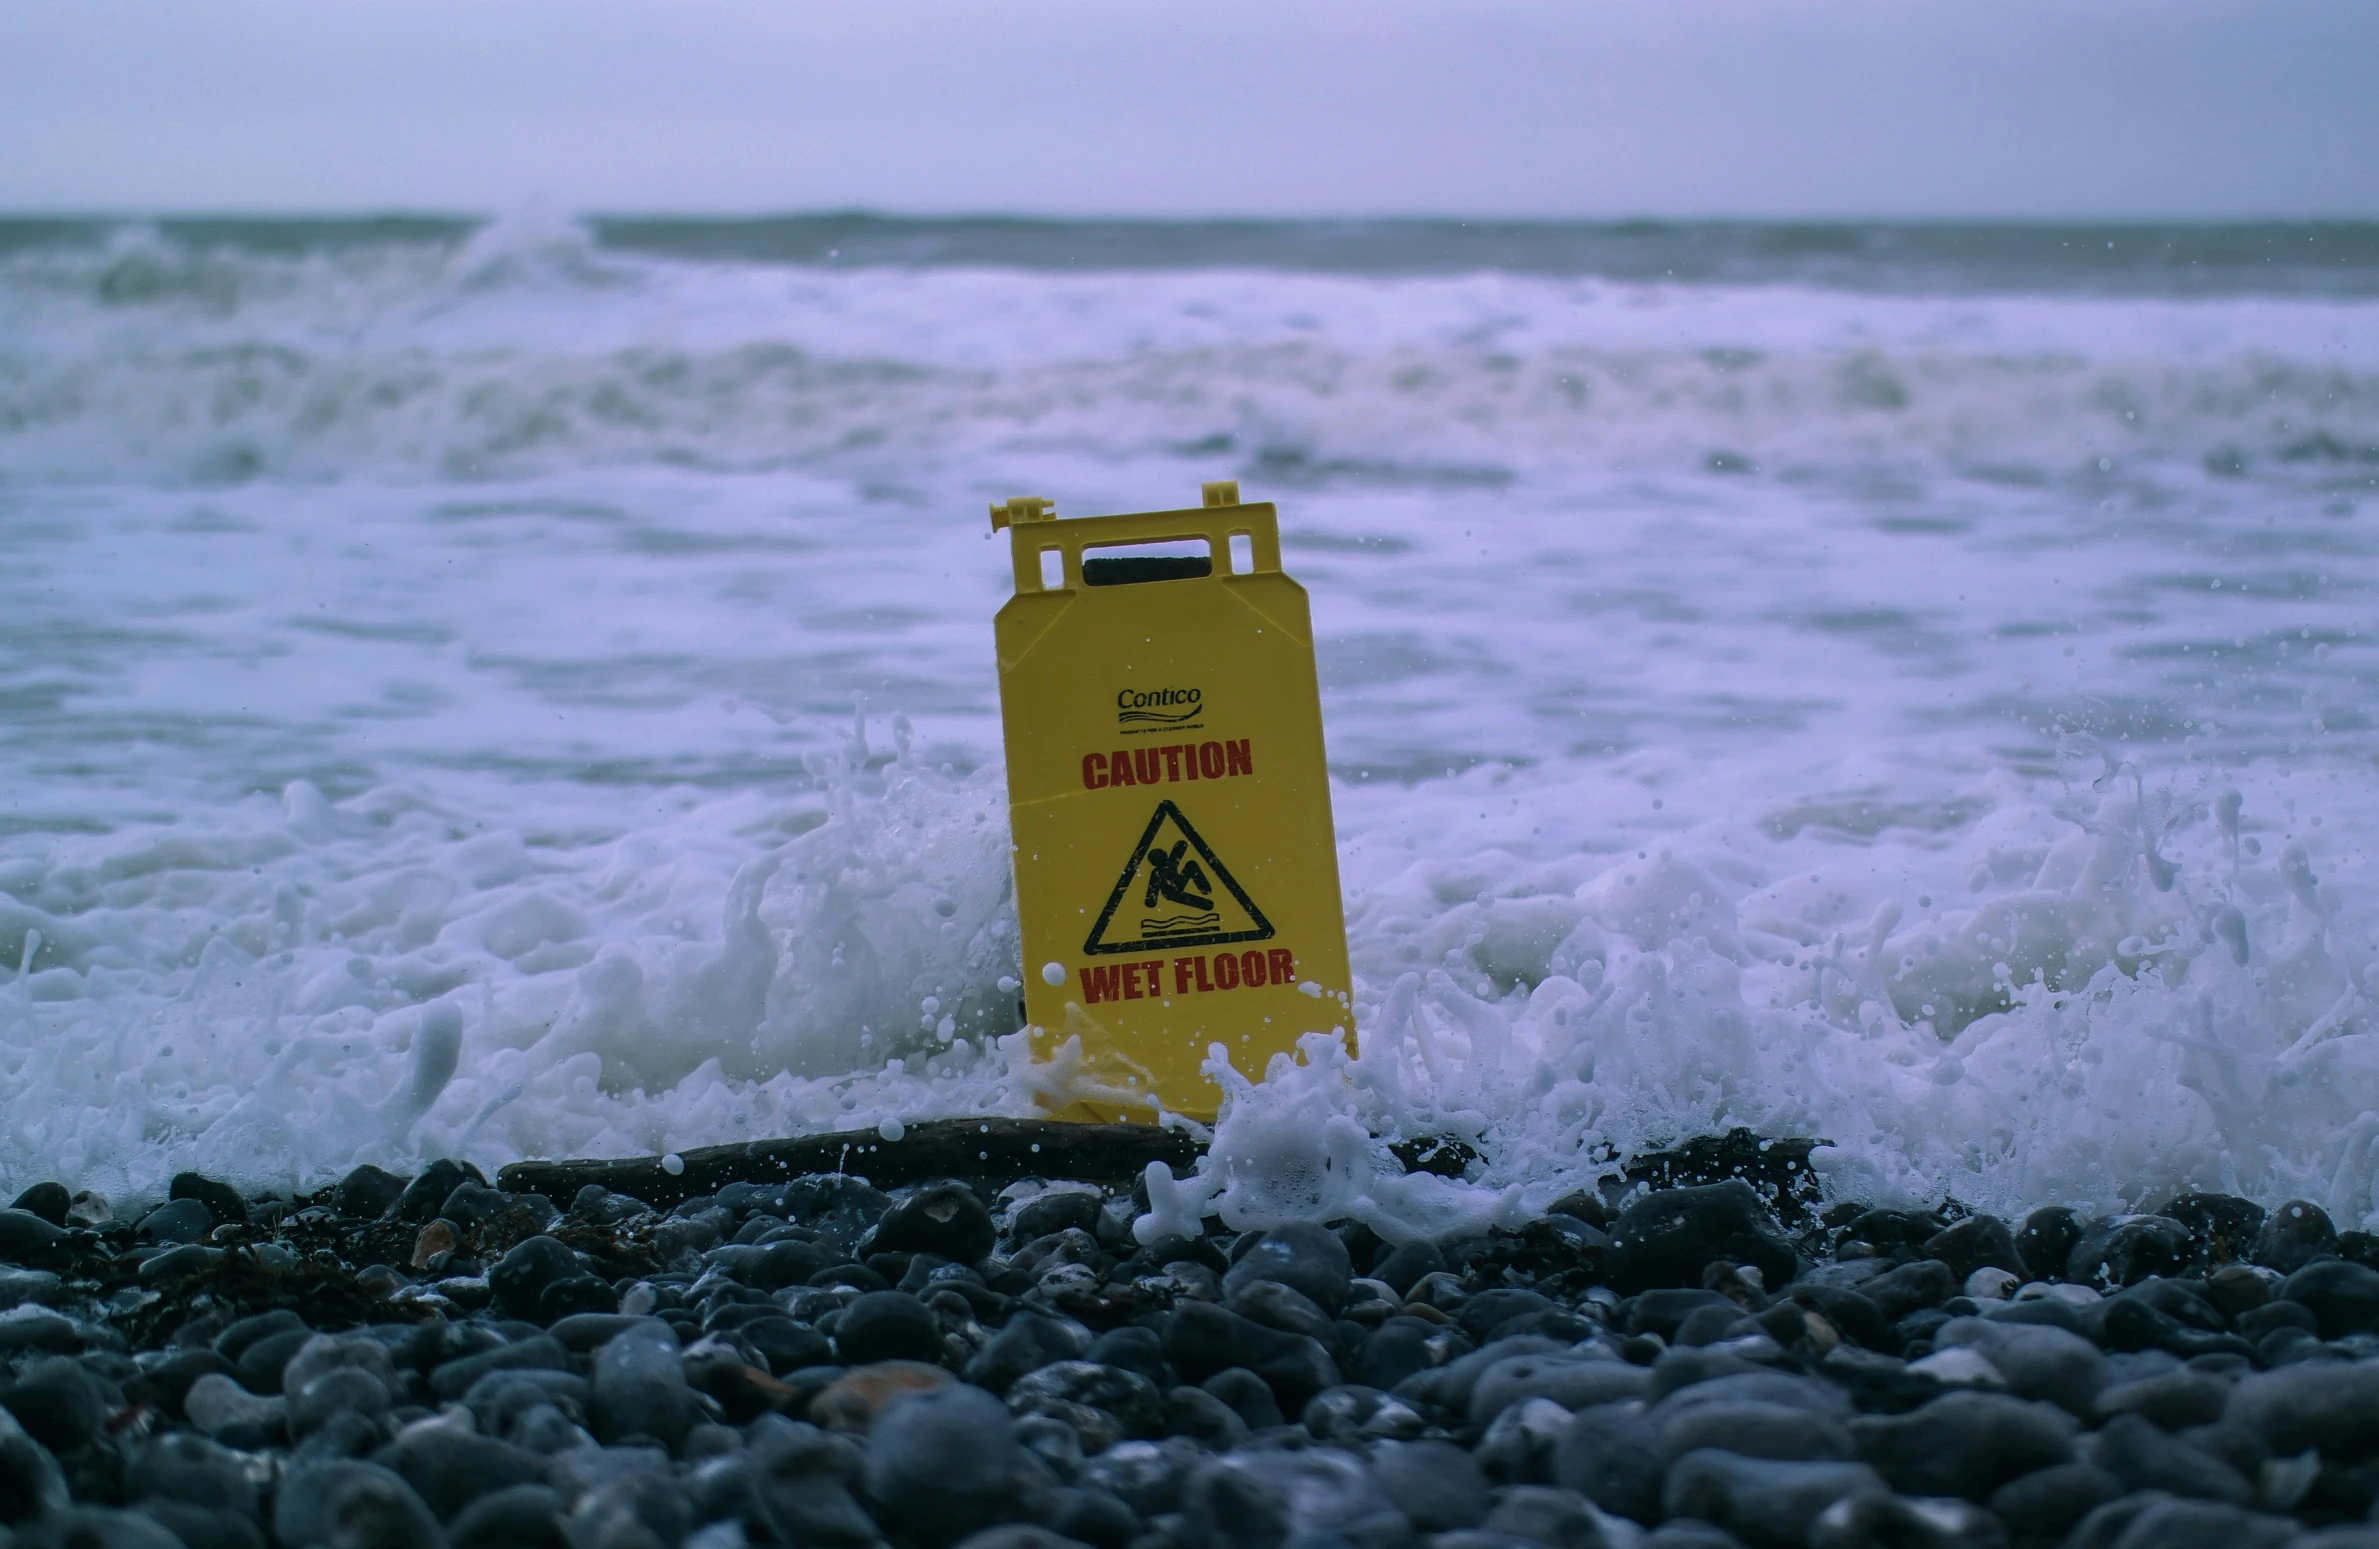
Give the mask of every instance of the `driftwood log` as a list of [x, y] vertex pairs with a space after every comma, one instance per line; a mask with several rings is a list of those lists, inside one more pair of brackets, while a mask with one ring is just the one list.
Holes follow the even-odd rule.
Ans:
[[1150, 1161], [1166, 1161], [1178, 1174], [1193, 1170], [1201, 1149], [1189, 1135], [1148, 1125], [1072, 1123], [1006, 1118], [933, 1120], [910, 1125], [896, 1142], [871, 1129], [786, 1139], [763, 1140], [692, 1149], [677, 1155], [675, 1172], [662, 1157], [603, 1160], [525, 1161], [502, 1167], [496, 1182], [505, 1192], [541, 1194], [566, 1208], [581, 1188], [591, 1183], [665, 1209], [735, 1182], [769, 1183], [807, 1174], [850, 1173], [886, 1190], [928, 1178], [1050, 1178], [1121, 1184], [1137, 1177]]

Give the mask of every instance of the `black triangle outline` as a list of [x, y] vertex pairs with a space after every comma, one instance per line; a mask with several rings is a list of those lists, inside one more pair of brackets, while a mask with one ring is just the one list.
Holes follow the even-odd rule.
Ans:
[[[1277, 931], [1175, 804], [1169, 799], [1161, 801], [1132, 851], [1125, 868], [1084, 944], [1085, 955], [1120, 954], [1273, 939]], [[1169, 939], [1161, 943], [1102, 943], [1101, 938], [1129, 891], [1150, 844], [1169, 815], [1225, 890], [1242, 907], [1258, 929], [1249, 931], [1221, 932]]]

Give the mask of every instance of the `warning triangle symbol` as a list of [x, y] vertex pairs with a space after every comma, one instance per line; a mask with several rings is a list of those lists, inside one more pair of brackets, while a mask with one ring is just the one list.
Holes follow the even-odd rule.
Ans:
[[1085, 954], [1118, 954], [1271, 939], [1276, 930], [1172, 801], [1161, 801], [1123, 867], [1122, 874], [1084, 944]]

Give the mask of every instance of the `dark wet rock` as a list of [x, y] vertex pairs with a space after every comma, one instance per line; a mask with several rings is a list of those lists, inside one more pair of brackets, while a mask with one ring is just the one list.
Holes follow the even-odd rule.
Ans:
[[1096, 1338], [1085, 1353], [1087, 1360], [1133, 1372], [1160, 1386], [1168, 1384], [1174, 1376], [1163, 1356], [1162, 1338], [1155, 1330], [1137, 1325], [1125, 1325], [1107, 1331]]
[[747, 1478], [763, 1519], [787, 1543], [854, 1547], [875, 1542], [878, 1529], [852, 1495], [864, 1476], [865, 1456], [847, 1437], [797, 1422], [765, 1417], [750, 1429]]
[[1087, 1545], [1094, 1549], [1126, 1549], [1140, 1533], [1139, 1517], [1121, 1499], [1103, 1490], [1074, 1487], [1059, 1491], [1048, 1522], [1048, 1530], [1073, 1543]]
[[1560, 1311], [1559, 1305], [1540, 1292], [1518, 1287], [1504, 1287], [1484, 1290], [1468, 1298], [1457, 1314], [1456, 1321], [1470, 1338], [1481, 1344], [1489, 1342], [1497, 1331], [1516, 1318]]
[[1011, 1219], [1010, 1235], [1013, 1240], [1024, 1242], [1071, 1228], [1089, 1232], [1095, 1228], [1105, 1197], [1093, 1188], [1051, 1188], [1018, 1205]]
[[174, 1536], [183, 1549], [266, 1549], [266, 1540], [260, 1525], [249, 1517], [218, 1512], [173, 1501], [152, 1499], [138, 1503], [133, 1510], [154, 1520]]
[[2174, 1431], [2217, 1422], [2222, 1416], [2233, 1386], [2221, 1378], [2190, 1370], [2178, 1370], [2124, 1383], [2102, 1390], [2096, 1400], [2096, 1412], [2103, 1420], [2121, 1414], [2137, 1414], [2164, 1430]]
[[1198, 1382], [1228, 1368], [1242, 1367], [1254, 1372], [1269, 1385], [1286, 1411], [1297, 1412], [1314, 1394], [1341, 1381], [1339, 1370], [1326, 1349], [1313, 1338], [1276, 1331], [1211, 1304], [1191, 1303], [1177, 1308], [1165, 1341], [1165, 1356], [1185, 1379]]
[[1859, 1456], [1848, 1434], [1830, 1418], [1801, 1408], [1756, 1400], [1736, 1400], [1698, 1404], [1664, 1414], [1657, 1409], [1652, 1416], [1668, 1458], [1675, 1459], [1702, 1448], [1713, 1448], [1739, 1456], [1792, 1461], [1849, 1461]]
[[538, 1235], [527, 1238], [511, 1248], [489, 1271], [488, 1282], [496, 1302], [508, 1316], [528, 1321], [551, 1321], [540, 1317], [540, 1298], [553, 1283], [582, 1274], [577, 1257], [569, 1247], [551, 1236]]
[[1691, 1519], [1678, 1519], [1664, 1524], [1637, 1541], [1637, 1549], [1742, 1549], [1742, 1541], [1712, 1524]]
[[1993, 1215], [1975, 1215], [1954, 1223], [1926, 1239], [1918, 1249], [1924, 1257], [1945, 1262], [1960, 1285], [1976, 1270], [1990, 1266], [2023, 1276], [2027, 1271], [2008, 1225]]
[[1225, 1297], [1233, 1297], [1254, 1281], [1271, 1281], [1290, 1287], [1327, 1313], [1335, 1313], [1347, 1301], [1352, 1279], [1351, 1259], [1344, 1244], [1336, 1234], [1316, 1225], [1296, 1224], [1265, 1232], [1250, 1250], [1233, 1263], [1224, 1278]]
[[1605, 1357], [1582, 1357], [1566, 1352], [1521, 1354], [1498, 1359], [1483, 1367], [1472, 1384], [1467, 1411], [1473, 1425], [1486, 1426], [1511, 1405], [1533, 1398], [1546, 1398], [1573, 1412], [1603, 1404], [1642, 1398], [1649, 1390], [1652, 1375], [1645, 1369]]
[[1637, 1404], [1602, 1405], [1577, 1412], [1555, 1447], [1552, 1462], [1553, 1482], [1576, 1491], [1605, 1510], [1649, 1525], [1660, 1520], [1666, 1460], [1660, 1437]]
[[1239, 1549], [1243, 1546], [1275, 1546], [1331, 1533], [1348, 1542], [1394, 1541], [1412, 1529], [1383, 1497], [1361, 1462], [1337, 1449], [1319, 1448], [1308, 1451], [1242, 1453], [1208, 1462], [1191, 1477], [1183, 1491], [1180, 1537], [1187, 1549]]
[[2073, 1211], [2065, 1206], [2050, 1206], [2031, 1212], [2016, 1235], [2015, 1244], [2026, 1274], [2033, 1280], [2052, 1281], [2061, 1278], [2072, 1253], [2082, 1240], [2083, 1230]]
[[2267, 1214], [2262, 1207], [2248, 1200], [2221, 1193], [2189, 1192], [2177, 1197], [2156, 1214], [2179, 1221], [2189, 1232], [2197, 1248], [2199, 1261], [2209, 1268], [2248, 1259]]
[[990, 1251], [998, 1236], [994, 1221], [980, 1197], [963, 1183], [948, 1180], [921, 1184], [883, 1214], [868, 1246], [871, 1252], [931, 1253], [954, 1262], [972, 1264]]
[[365, 1219], [374, 1219], [386, 1214], [403, 1196], [409, 1181], [368, 1163], [353, 1169], [336, 1185], [332, 1195], [332, 1206], [343, 1215]]
[[1372, 1453], [1373, 1474], [1380, 1488], [1418, 1532], [1433, 1533], [1475, 1526], [1485, 1519], [1492, 1504], [1485, 1478], [1469, 1454], [1442, 1440], [1403, 1443], [1385, 1442]]
[[283, 1392], [283, 1371], [288, 1362], [313, 1335], [311, 1330], [301, 1327], [267, 1333], [246, 1343], [232, 1362], [234, 1375], [250, 1392], [269, 1395]]
[[1426, 1241], [1414, 1241], [1395, 1247], [1372, 1266], [1371, 1277], [1388, 1285], [1401, 1296], [1409, 1293], [1413, 1285], [1427, 1275], [1446, 1269], [1445, 1260], [1435, 1245]]
[[2225, 1410], [2225, 1420], [2254, 1434], [2274, 1456], [2292, 1456], [2313, 1447], [2327, 1459], [2350, 1463], [2379, 1455], [2379, 1362], [2299, 1364], [2246, 1377], [2237, 1385]]
[[248, 1452], [285, 1443], [287, 1435], [287, 1401], [279, 1396], [259, 1396], [248, 1391], [230, 1377], [217, 1374], [199, 1378], [184, 1397], [183, 1410], [199, 1431], [227, 1446]]
[[1743, 1307], [1717, 1291], [1695, 1288], [1657, 1288], [1648, 1290], [1633, 1298], [1628, 1308], [1626, 1330], [1633, 1334], [1653, 1334], [1669, 1342], [1676, 1342], [1685, 1323], [1695, 1315], [1713, 1309], [1729, 1317], [1742, 1315]]
[[2088, 1513], [2126, 1493], [2119, 1478], [2092, 1463], [2072, 1462], [2040, 1469], [2015, 1478], [1994, 1492], [1987, 1503], [1992, 1511], [2018, 1540], [2040, 1543], [2059, 1543]]
[[966, 1380], [1002, 1395], [1013, 1382], [1027, 1372], [1055, 1361], [1077, 1359], [1087, 1350], [1091, 1339], [1089, 1331], [1078, 1323], [1035, 1308], [1021, 1306], [966, 1366]]
[[114, 1393], [80, 1363], [68, 1358], [46, 1358], [29, 1363], [12, 1382], [0, 1378], [0, 1404], [12, 1412], [27, 1434], [55, 1454], [92, 1442], [102, 1433], [111, 1412], [121, 1406], [121, 1395]]
[[1903, 1342], [1875, 1302], [1858, 1289], [1820, 1284], [1795, 1284], [1787, 1293], [1794, 1303], [1825, 1318], [1838, 1333], [1863, 1348], [1885, 1354], [1897, 1354]]
[[2268, 1214], [2256, 1237], [2251, 1261], [2285, 1275], [2293, 1274], [2316, 1257], [2334, 1252], [2339, 1238], [2334, 1225], [2325, 1211], [2309, 1201], [2297, 1199], [2282, 1203]]
[[1083, 1541], [1050, 1527], [1020, 1522], [1003, 1524], [980, 1530], [966, 1537], [954, 1549], [1090, 1549]]
[[1850, 1494], [1883, 1490], [1883, 1483], [1873, 1470], [1859, 1463], [1769, 1461], [1745, 1458], [1707, 1449], [1681, 1458], [1670, 1468], [1662, 1499], [1669, 1516], [1697, 1518], [1728, 1530], [1748, 1545], [1795, 1549], [1807, 1541], [1811, 1527], [1828, 1506]]
[[1114, 1496], [1142, 1517], [1179, 1511], [1188, 1477], [1207, 1461], [1192, 1443], [1177, 1438], [1160, 1442], [1128, 1441], [1084, 1463], [1076, 1483], [1079, 1488], [1095, 1489]]
[[1515, 1485], [1500, 1490], [1481, 1528], [1499, 1538], [1557, 1549], [1612, 1549], [1598, 1512], [1577, 1492], [1546, 1485]]
[[472, 1503], [495, 1492], [521, 1485], [546, 1483], [547, 1459], [501, 1440], [452, 1425], [434, 1423], [411, 1426], [395, 1441], [390, 1464], [441, 1520], [453, 1518]]
[[1326, 1345], [1338, 1338], [1334, 1320], [1314, 1302], [1290, 1286], [1275, 1281], [1257, 1280], [1244, 1283], [1229, 1297], [1226, 1304], [1232, 1312], [1278, 1331], [1310, 1337]]
[[61, 1227], [30, 1211], [14, 1208], [0, 1212], [0, 1261], [37, 1267], [48, 1264], [58, 1257], [67, 1234]]
[[1957, 1496], [1979, 1502], [2021, 1474], [2074, 1461], [2074, 1419], [2055, 1407], [1999, 1394], [1967, 1392], [1947, 1394], [1903, 1416], [1864, 1416], [1850, 1423], [1859, 1454], [1901, 1493], [1923, 1496]]
[[396, 1219], [422, 1225], [437, 1217], [444, 1202], [458, 1186], [467, 1181], [485, 1182], [474, 1170], [450, 1159], [440, 1159], [430, 1163], [408, 1183], [388, 1213]]
[[2221, 1459], [2161, 1430], [2135, 1413], [2115, 1415], [2095, 1436], [2091, 1460], [2123, 1480], [2130, 1490], [2162, 1490], [2175, 1495], [2216, 1500], [2243, 1506], [2254, 1501], [2255, 1491], [2245, 1478]]
[[1605, 1261], [1610, 1286], [1624, 1296], [1659, 1287], [1696, 1286], [1706, 1265], [1719, 1260], [1756, 1267], [1772, 1291], [1792, 1280], [1797, 1263], [1790, 1245], [1783, 1241], [1766, 1206], [1756, 1191], [1739, 1179], [1696, 1187], [1655, 1191], [1637, 1198], [1614, 1221]]
[[2286, 1519], [2266, 1516], [2215, 1502], [2179, 1499], [2159, 1492], [2139, 1492], [2092, 1510], [2066, 1539], [2066, 1549], [2282, 1549], [2294, 1535], [2294, 1525]]
[[2259, 1344], [2273, 1333], [2285, 1329], [2299, 1330], [2309, 1337], [2318, 1338], [2319, 1320], [2311, 1309], [2296, 1301], [2284, 1299], [2267, 1303], [2239, 1315], [2234, 1321], [2239, 1335], [2252, 1343]]
[[1043, 1518], [1054, 1501], [1056, 1485], [1046, 1466], [1013, 1439], [1004, 1405], [979, 1389], [958, 1385], [906, 1398], [881, 1414], [869, 1440], [865, 1477], [868, 1492], [909, 1536], [932, 1549], [952, 1544], [975, 1531], [1004, 1522]]
[[1185, 1385], [1175, 1387], [1165, 1395], [1166, 1414], [1165, 1435], [1188, 1437], [1215, 1451], [1227, 1451], [1245, 1442], [1250, 1433], [1247, 1423], [1228, 1405], [1204, 1389]]
[[2206, 1300], [2225, 1316], [2233, 1319], [2268, 1302], [2273, 1294], [2273, 1282], [2268, 1272], [2243, 1264], [2234, 1263], [2218, 1268], [2205, 1278]]
[[596, 1352], [588, 1400], [588, 1417], [595, 1436], [608, 1443], [629, 1435], [644, 1435], [674, 1448], [691, 1424], [697, 1410], [676, 1343], [645, 1325], [618, 1334]]
[[543, 1335], [522, 1339], [438, 1364], [427, 1378], [433, 1396], [441, 1400], [459, 1399], [492, 1372], [518, 1370], [568, 1371], [572, 1365], [569, 1354], [552, 1338]]
[[2185, 1272], [2196, 1252], [2190, 1233], [2181, 1222], [2165, 1217], [2143, 1215], [2090, 1223], [2068, 1256], [2063, 1278], [2071, 1282], [2102, 1287], [2133, 1284], [2152, 1276], [2174, 1276]]
[[137, 1234], [144, 1241], [162, 1243], [197, 1243], [207, 1237], [217, 1223], [215, 1217], [204, 1201], [184, 1197], [171, 1200], [146, 1214], [137, 1225]]
[[1163, 1394], [1149, 1379], [1137, 1373], [1091, 1361], [1065, 1361], [1045, 1366], [1022, 1377], [1007, 1390], [1006, 1403], [1017, 1415], [1039, 1415], [1066, 1420], [1081, 1434], [1086, 1451], [1102, 1451], [1123, 1438], [1151, 1438], [1165, 1434], [1167, 1413]]
[[129, 1459], [126, 1475], [127, 1495], [134, 1500], [167, 1499], [211, 1512], [256, 1516], [260, 1505], [257, 1485], [244, 1466], [240, 1455], [189, 1431], [172, 1431], [149, 1438]]
[[573, 1549], [566, 1530], [561, 1500], [557, 1493], [543, 1484], [525, 1483], [479, 1496], [446, 1526], [449, 1549]]
[[436, 1549], [443, 1541], [437, 1522], [415, 1491], [396, 1473], [375, 1464], [353, 1460], [323, 1463], [291, 1473], [276, 1492], [272, 1526], [275, 1539], [285, 1546], [340, 1546], [367, 1543], [374, 1549]]
[[197, 1200], [207, 1208], [215, 1224], [247, 1224], [249, 1206], [238, 1190], [228, 1183], [194, 1172], [185, 1171], [173, 1177], [169, 1185], [169, 1201]]
[[[956, 1380], [941, 1367], [918, 1362], [895, 1360], [854, 1368], [823, 1368], [813, 1375], [834, 1374], [809, 1402], [805, 1411], [812, 1422], [839, 1432], [864, 1435], [886, 1409], [907, 1397], [948, 1387]], [[795, 1373], [797, 1379], [814, 1374]]]
[[1959, 1292], [1964, 1277], [1956, 1274], [1950, 1265], [1938, 1259], [1920, 1259], [1898, 1267], [1862, 1284], [1857, 1290], [1874, 1304], [1883, 1318], [1895, 1324], [1912, 1312], [1936, 1307]]
[[1944, 1324], [1934, 1335], [1937, 1346], [1975, 1348], [2006, 1380], [2011, 1391], [2020, 1397], [2045, 1400], [2080, 1418], [2092, 1415], [2098, 1393], [2110, 1383], [2105, 1355], [2082, 1336], [2057, 1327], [1999, 1322], [1976, 1317], [1961, 1317]]
[[2379, 1271], [2340, 1259], [2314, 1260], [2288, 1276], [2278, 1293], [2287, 1300], [2307, 1308], [2314, 1315], [2317, 1331], [2325, 1341], [2379, 1329]]
[[0, 1528], [13, 1527], [39, 1515], [64, 1509], [70, 1500], [68, 1483], [54, 1456], [26, 1432], [11, 1413], [0, 1411]]
[[943, 1349], [939, 1327], [931, 1310], [913, 1296], [897, 1291], [876, 1291], [862, 1294], [845, 1309], [832, 1337], [845, 1363], [859, 1365], [891, 1360], [936, 1361]]
[[72, 1195], [63, 1185], [55, 1182], [40, 1182], [27, 1187], [7, 1208], [28, 1213], [54, 1226], [65, 1228], [68, 1223], [68, 1211], [72, 1202]]
[[11, 1542], [20, 1549], [188, 1549], [184, 1543], [158, 1520], [143, 1513], [88, 1506], [78, 1506], [22, 1525]]
[[1368, 1335], [1356, 1353], [1350, 1375], [1356, 1380], [1384, 1390], [1395, 1388], [1407, 1378], [1437, 1366], [1440, 1347], [1432, 1343], [1439, 1338], [1442, 1327], [1417, 1317], [1399, 1316], [1388, 1318]]
[[1231, 1408], [1251, 1430], [1266, 1430], [1286, 1423], [1283, 1411], [1270, 1385], [1258, 1374], [1245, 1368], [1234, 1367], [1215, 1373], [1200, 1384], [1201, 1389]]

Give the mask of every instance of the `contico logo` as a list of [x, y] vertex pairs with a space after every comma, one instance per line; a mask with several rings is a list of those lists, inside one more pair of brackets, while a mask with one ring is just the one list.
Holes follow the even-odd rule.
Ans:
[[1202, 713], [1202, 690], [1195, 688], [1168, 688], [1149, 690], [1120, 689], [1116, 699], [1118, 724], [1128, 726], [1177, 726], [1197, 719]]

